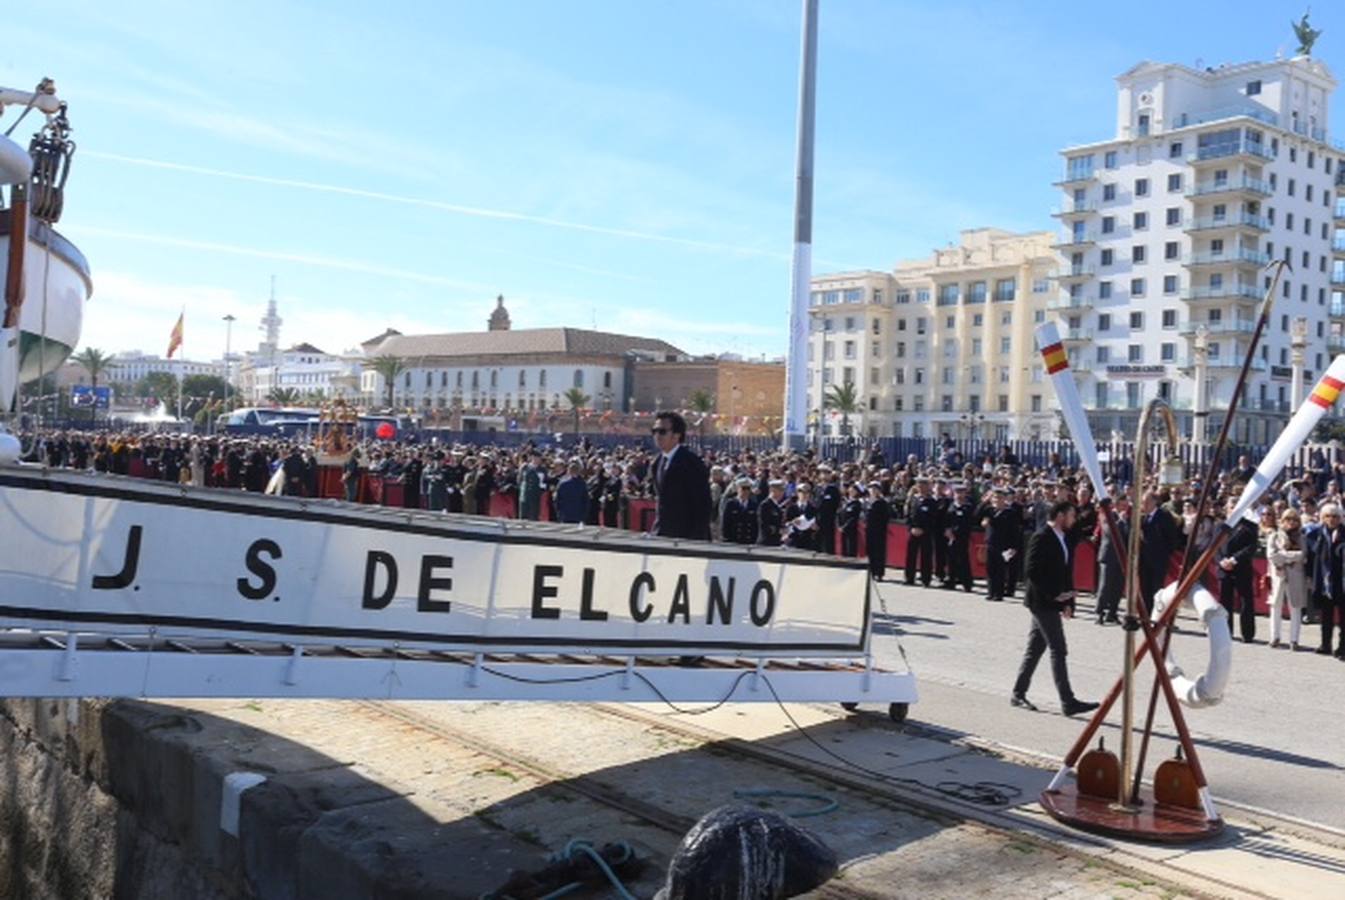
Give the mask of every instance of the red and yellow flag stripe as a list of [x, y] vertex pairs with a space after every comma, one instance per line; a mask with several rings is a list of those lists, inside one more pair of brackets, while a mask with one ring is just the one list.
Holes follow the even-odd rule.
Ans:
[[1328, 409], [1333, 406], [1345, 385], [1345, 383], [1329, 375], [1324, 375], [1321, 381], [1317, 384], [1308, 400], [1318, 405], [1324, 409]]
[[1042, 355], [1045, 362], [1048, 374], [1054, 374], [1068, 367], [1068, 357], [1060, 341], [1042, 348]]

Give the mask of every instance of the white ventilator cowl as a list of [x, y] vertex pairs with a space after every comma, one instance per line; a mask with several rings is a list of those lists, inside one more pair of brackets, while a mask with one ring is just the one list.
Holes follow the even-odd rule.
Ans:
[[[1177, 697], [1183, 705], [1193, 708], [1213, 706], [1221, 701], [1228, 682], [1231, 667], [1232, 639], [1229, 629], [1227, 613], [1213, 594], [1202, 586], [1197, 586], [1189, 593], [1186, 603], [1194, 608], [1198, 617], [1205, 627], [1210, 643], [1210, 658], [1205, 672], [1193, 679], [1187, 676], [1174, 657], [1170, 643], [1166, 663], [1166, 669]], [[1157, 622], [1171, 604], [1177, 587], [1174, 582], [1155, 594], [1151, 619]]]

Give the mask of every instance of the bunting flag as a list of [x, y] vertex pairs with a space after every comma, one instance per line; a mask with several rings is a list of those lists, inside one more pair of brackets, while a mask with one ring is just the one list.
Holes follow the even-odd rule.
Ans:
[[171, 359], [173, 355], [181, 346], [183, 342], [184, 319], [185, 311], [180, 316], [170, 335], [170, 339], [166, 356]]

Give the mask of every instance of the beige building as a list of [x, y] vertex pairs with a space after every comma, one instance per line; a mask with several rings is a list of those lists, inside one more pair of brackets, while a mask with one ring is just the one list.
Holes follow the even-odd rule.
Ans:
[[645, 412], [665, 408], [688, 408], [692, 395], [702, 390], [714, 400], [713, 413], [735, 419], [743, 417], [778, 419], [781, 415], [781, 399], [784, 392], [785, 369], [783, 361], [755, 362], [719, 357], [710, 357], [679, 361], [640, 360], [634, 363], [634, 410]]
[[1034, 345], [1033, 331], [1059, 294], [1054, 276], [1057, 264], [1052, 232], [1015, 233], [984, 227], [962, 232], [960, 244], [935, 251], [928, 259], [899, 262], [891, 272], [867, 271], [820, 276], [813, 278], [807, 402], [811, 427], [824, 435], [842, 434], [842, 417], [824, 408], [824, 398], [836, 385], [855, 384], [861, 411], [850, 418], [850, 433], [863, 436], [934, 437], [946, 433], [955, 438], [1049, 439], [1057, 436], [1054, 398]]

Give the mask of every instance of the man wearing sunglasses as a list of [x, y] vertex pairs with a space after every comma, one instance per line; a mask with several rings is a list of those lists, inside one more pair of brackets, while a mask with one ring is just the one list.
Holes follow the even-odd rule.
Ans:
[[653, 469], [653, 484], [656, 497], [656, 515], [652, 532], [658, 536], [709, 541], [710, 537], [710, 523], [711, 507], [708, 469], [699, 456], [684, 444], [686, 436], [686, 421], [678, 412], [666, 411], [656, 414], [656, 423], [651, 431], [659, 453]]

